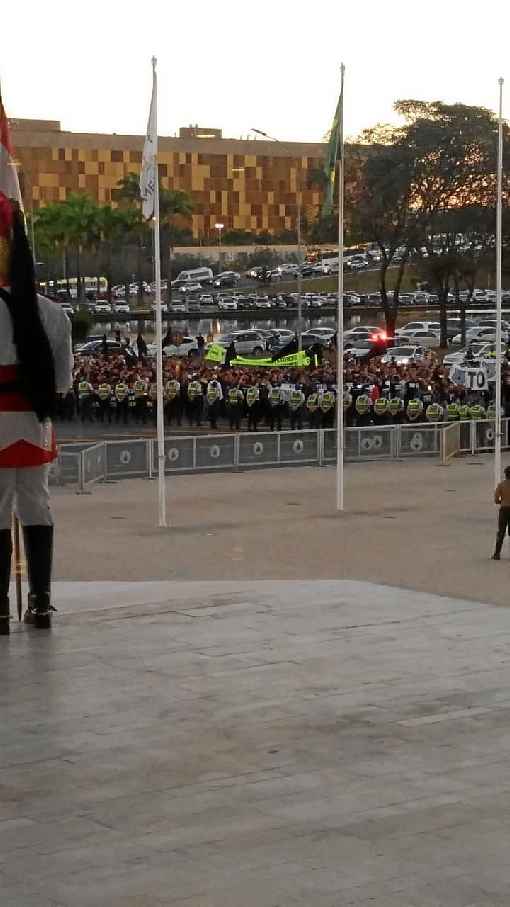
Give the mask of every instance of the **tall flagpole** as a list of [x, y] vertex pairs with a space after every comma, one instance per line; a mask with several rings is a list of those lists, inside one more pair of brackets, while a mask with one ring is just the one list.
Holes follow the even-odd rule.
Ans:
[[157, 437], [158, 459], [158, 527], [167, 527], [166, 508], [164, 426], [163, 383], [163, 359], [162, 342], [163, 338], [162, 323], [160, 233], [159, 188], [158, 155], [157, 97], [157, 59], [152, 57], [154, 101], [155, 105], [154, 154], [155, 188], [153, 225], [154, 229], [154, 244], [156, 317], [157, 368], [156, 372], [157, 390]]
[[339, 129], [340, 133], [338, 171], [339, 190], [338, 237], [338, 292], [337, 335], [337, 384], [336, 421], [337, 427], [336, 502], [338, 512], [344, 510], [344, 364], [344, 304], [343, 300], [344, 292], [343, 266], [344, 252], [344, 147], [343, 124], [343, 97], [345, 65], [341, 63], [341, 98], [339, 120]]
[[502, 368], [501, 341], [502, 327], [501, 323], [502, 309], [502, 177], [503, 155], [503, 118], [502, 114], [503, 100], [503, 78], [499, 78], [499, 105], [498, 138], [497, 183], [496, 228], [496, 355], [495, 396], [496, 415], [495, 420], [495, 456], [494, 460], [495, 486], [501, 481], [501, 457], [502, 435], [501, 404], [501, 372]]

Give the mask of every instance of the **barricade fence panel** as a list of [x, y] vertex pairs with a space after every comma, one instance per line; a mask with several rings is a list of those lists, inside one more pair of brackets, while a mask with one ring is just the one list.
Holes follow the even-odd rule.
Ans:
[[[175, 437], [173, 438], [165, 438], [164, 448], [165, 452], [165, 474], [176, 473], [186, 471], [193, 471], [195, 464], [195, 439], [192, 437]], [[152, 452], [153, 474], [156, 475], [158, 468], [158, 445], [156, 440], [152, 440]]]
[[392, 458], [394, 455], [394, 444], [393, 440], [395, 433], [395, 426], [370, 426], [357, 428], [359, 436], [358, 459], [371, 459]]
[[106, 479], [106, 442], [101, 442], [81, 451], [82, 472], [81, 479], [83, 486]]
[[195, 441], [195, 469], [212, 469], [216, 470], [224, 468], [231, 468], [237, 465], [237, 435], [216, 435], [212, 436], [196, 436]]
[[143, 439], [119, 441], [106, 442], [106, 472], [107, 478], [130, 478], [147, 476], [149, 469], [149, 462], [150, 441]]
[[401, 457], [410, 456], [439, 455], [440, 451], [441, 437], [441, 423], [429, 424], [424, 424], [420, 423], [415, 425], [407, 424], [398, 426], [398, 435], [397, 456]]
[[282, 464], [305, 463], [310, 463], [319, 462], [320, 456], [319, 430], [313, 430], [279, 432], [279, 458], [278, 462]]
[[254, 467], [274, 464], [278, 464], [280, 451], [279, 434], [268, 432], [266, 433], [243, 433], [239, 435], [238, 454], [238, 466]]
[[441, 459], [442, 465], [448, 465], [451, 460], [460, 452], [461, 426], [461, 422], [453, 422], [441, 429], [441, 438], [440, 442], [441, 452]]
[[[336, 459], [337, 428], [333, 429], [250, 433], [173, 436], [165, 437], [165, 474], [278, 465], [333, 463]], [[344, 458], [346, 462], [402, 457], [441, 456], [442, 432], [456, 424], [451, 436], [459, 453], [492, 451], [495, 444], [495, 423], [489, 420], [454, 423], [426, 423], [383, 426], [349, 427], [344, 430]], [[127, 439], [101, 442], [87, 446], [82, 443], [63, 445], [50, 476], [52, 484], [77, 484], [83, 487], [105, 479], [151, 477], [157, 474], [158, 452], [156, 439]], [[505, 418], [502, 422], [502, 447], [510, 449], [510, 420]]]

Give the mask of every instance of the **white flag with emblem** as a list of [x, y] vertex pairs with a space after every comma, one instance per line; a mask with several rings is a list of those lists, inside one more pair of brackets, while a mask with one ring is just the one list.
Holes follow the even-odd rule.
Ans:
[[153, 75], [153, 88], [145, 142], [142, 157], [142, 167], [140, 177], [140, 194], [142, 201], [142, 211], [144, 219], [151, 219], [154, 215], [157, 172], [157, 153], [158, 149], [157, 132], [157, 94], [156, 73], [154, 68]]

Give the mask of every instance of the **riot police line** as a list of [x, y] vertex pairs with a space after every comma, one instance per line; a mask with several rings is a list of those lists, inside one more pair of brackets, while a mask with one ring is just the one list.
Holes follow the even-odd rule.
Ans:
[[[164, 412], [166, 427], [187, 425], [200, 428], [208, 423], [212, 430], [228, 427], [231, 431], [256, 431], [263, 426], [269, 430], [330, 428], [335, 424], [336, 388], [334, 384], [266, 381], [226, 383], [216, 376], [205, 381], [193, 375], [184, 385], [177, 377], [168, 378], [164, 386]], [[431, 423], [491, 419], [495, 418], [495, 403], [490, 401], [487, 406], [479, 394], [469, 399], [429, 400], [421, 394], [384, 394], [375, 398], [366, 390], [347, 385], [343, 401], [345, 426], [352, 427], [426, 422]], [[156, 420], [156, 384], [139, 375], [133, 382], [119, 381], [113, 385], [105, 381], [94, 386], [86, 377], [78, 381], [70, 403], [68, 398], [60, 401], [59, 418], [63, 420], [76, 416], [83, 422], [93, 422], [105, 425], [148, 425]]]

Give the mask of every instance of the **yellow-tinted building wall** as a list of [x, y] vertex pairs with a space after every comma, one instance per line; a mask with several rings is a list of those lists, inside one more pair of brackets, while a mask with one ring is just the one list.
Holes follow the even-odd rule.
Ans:
[[[189, 224], [195, 237], [205, 240], [216, 235], [214, 223], [224, 223], [224, 230], [237, 229], [278, 234], [285, 230], [297, 230], [298, 196], [309, 223], [319, 215], [322, 202], [321, 180], [316, 175], [322, 168], [324, 146], [319, 144], [283, 143], [216, 138], [159, 138], [159, 170], [162, 187], [170, 189], [180, 189], [189, 193], [193, 203], [193, 214]], [[62, 131], [57, 121], [13, 120], [10, 125], [27, 209], [63, 200], [72, 192], [86, 192], [100, 203], [117, 204], [116, 193], [118, 182], [130, 172], [140, 172], [144, 136], [78, 134]]]

